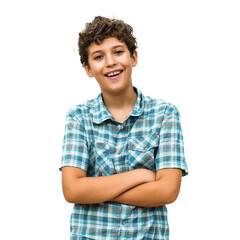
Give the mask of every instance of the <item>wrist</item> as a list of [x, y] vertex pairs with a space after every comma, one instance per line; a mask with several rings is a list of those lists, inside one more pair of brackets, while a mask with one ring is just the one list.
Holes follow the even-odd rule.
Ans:
[[139, 181], [140, 181], [140, 184], [145, 183], [151, 182], [155, 181], [156, 177], [155, 172], [152, 171], [147, 169], [136, 169]]

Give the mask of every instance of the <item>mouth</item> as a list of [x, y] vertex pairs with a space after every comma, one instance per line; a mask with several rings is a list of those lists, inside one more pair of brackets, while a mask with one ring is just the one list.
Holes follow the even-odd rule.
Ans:
[[105, 74], [106, 77], [115, 77], [119, 75], [124, 71], [122, 70], [118, 70]]

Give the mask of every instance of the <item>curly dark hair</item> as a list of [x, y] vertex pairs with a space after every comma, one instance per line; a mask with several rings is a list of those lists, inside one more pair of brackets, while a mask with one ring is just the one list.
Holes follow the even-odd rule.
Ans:
[[121, 20], [116, 19], [112, 19], [100, 16], [96, 16], [94, 20], [90, 23], [86, 23], [86, 28], [81, 32], [79, 33], [78, 46], [79, 50], [80, 60], [82, 64], [84, 63], [89, 66], [88, 59], [88, 48], [90, 44], [94, 42], [99, 45], [107, 38], [111, 37], [115, 37], [120, 41], [124, 42], [127, 46], [132, 57], [134, 51], [137, 47], [137, 43], [136, 39], [133, 35], [133, 28]]

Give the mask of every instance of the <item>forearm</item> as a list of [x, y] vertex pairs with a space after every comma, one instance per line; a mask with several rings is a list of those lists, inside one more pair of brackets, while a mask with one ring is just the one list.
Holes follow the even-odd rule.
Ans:
[[94, 177], [84, 177], [76, 178], [71, 181], [68, 181], [68, 185], [64, 187], [64, 195], [67, 201], [69, 202], [81, 204], [90, 204], [104, 202], [114, 198], [125, 192], [130, 189], [139, 185], [140, 184], [146, 183], [154, 180], [149, 172], [145, 172], [147, 170], [140, 169], [122, 173], [108, 176]]
[[179, 188], [172, 188], [168, 186], [167, 182], [161, 181], [156, 181], [152, 182], [146, 183], [135, 187], [121, 194], [115, 198], [110, 201], [112, 201], [126, 204], [131, 205], [145, 207], [155, 207], [164, 205], [169, 204], [175, 201], [179, 193]]

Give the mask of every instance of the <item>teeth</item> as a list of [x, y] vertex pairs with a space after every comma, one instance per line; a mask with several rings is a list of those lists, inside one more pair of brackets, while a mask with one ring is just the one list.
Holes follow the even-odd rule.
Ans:
[[115, 75], [120, 74], [121, 71], [117, 71], [115, 72], [110, 73], [106, 76], [110, 77]]

